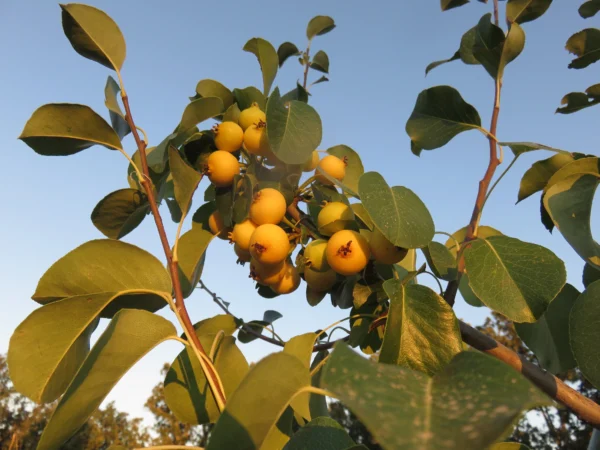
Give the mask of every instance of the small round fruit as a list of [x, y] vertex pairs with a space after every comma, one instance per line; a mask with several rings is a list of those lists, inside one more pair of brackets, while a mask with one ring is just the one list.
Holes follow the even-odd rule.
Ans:
[[235, 175], [239, 174], [240, 168], [238, 160], [231, 154], [225, 151], [217, 150], [209, 155], [206, 165], [206, 173], [213, 184], [217, 187], [225, 187], [230, 186], [233, 182]]
[[251, 259], [250, 263], [250, 277], [256, 281], [264, 285], [271, 285], [279, 282], [283, 275], [286, 264], [285, 261], [271, 265], [266, 265], [259, 262], [254, 259]]
[[394, 264], [400, 262], [407, 254], [408, 250], [400, 247], [394, 246], [379, 230], [375, 229], [371, 235], [369, 241], [370, 252], [376, 261], [383, 264]]
[[306, 282], [310, 287], [316, 291], [320, 292], [324, 292], [329, 290], [333, 287], [336, 282], [337, 275], [336, 272], [330, 269], [330, 270], [323, 272], [318, 272], [307, 267], [304, 272], [304, 277]]
[[253, 124], [245, 130], [243, 140], [244, 148], [251, 154], [265, 157], [271, 154], [265, 127], [264, 122], [259, 122], [257, 125]]
[[319, 152], [315, 149], [312, 153], [311, 158], [304, 163], [302, 168], [303, 172], [310, 172], [316, 169], [317, 166], [320, 160]]
[[328, 241], [326, 252], [326, 258], [331, 268], [336, 272], [342, 275], [348, 276], [361, 272], [366, 266], [370, 256], [369, 246], [367, 240], [357, 232], [350, 230], [341, 230], [334, 234]]
[[255, 193], [249, 210], [249, 216], [252, 221], [258, 225], [269, 224], [277, 224], [281, 222], [286, 212], [287, 206], [285, 198], [279, 191], [273, 188], [264, 188]]
[[315, 240], [308, 244], [305, 249], [303, 254], [305, 262], [305, 266], [315, 271], [322, 272], [327, 270], [330, 268], [325, 255], [327, 246], [327, 241], [319, 239], [320, 240]]
[[224, 240], [228, 239], [228, 236], [231, 229], [225, 227], [224, 224], [223, 219], [219, 211], [215, 211], [208, 217], [208, 225], [211, 232], [219, 238]]
[[261, 121], [266, 123], [266, 114], [261, 110], [255, 101], [250, 107], [245, 109], [240, 113], [238, 121], [241, 127], [244, 131], [248, 129], [252, 124], [257, 124]]
[[229, 235], [229, 239], [242, 249], [248, 251], [250, 246], [250, 240], [253, 234], [257, 227], [255, 223], [248, 219], [247, 219], [242, 222], [234, 225], [233, 230]]
[[248, 251], [241, 248], [236, 243], [234, 246], [234, 251], [235, 253], [238, 257], [238, 262], [243, 263], [249, 262], [251, 260], [251, 256], [249, 252]]
[[[331, 177], [340, 181], [344, 180], [346, 169], [346, 163], [341, 159], [332, 155], [328, 155], [321, 159], [316, 167], [319, 168], [324, 172]], [[315, 170], [315, 176], [318, 181], [325, 185], [332, 185], [334, 184], [325, 177], [317, 170]]]
[[273, 224], [265, 224], [257, 227], [251, 237], [249, 250], [252, 257], [260, 263], [268, 265], [273, 265], [285, 260], [290, 250], [290, 246], [288, 236], [284, 230], [278, 226]]
[[339, 231], [347, 228], [349, 224], [355, 221], [355, 215], [351, 207], [341, 202], [328, 202], [321, 210], [318, 215], [317, 222], [319, 230], [324, 236], [330, 236]]
[[288, 294], [294, 291], [299, 287], [301, 280], [300, 275], [296, 267], [290, 263], [286, 263], [284, 268], [282, 277], [277, 283], [270, 285], [271, 289], [278, 294]]
[[244, 135], [242, 128], [234, 122], [226, 121], [212, 127], [215, 134], [214, 143], [218, 150], [229, 152], [234, 152], [240, 148], [242, 144]]

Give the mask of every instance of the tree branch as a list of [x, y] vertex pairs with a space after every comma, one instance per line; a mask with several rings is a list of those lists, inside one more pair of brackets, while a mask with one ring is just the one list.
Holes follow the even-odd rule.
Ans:
[[600, 427], [600, 406], [567, 385], [561, 380], [528, 361], [524, 358], [491, 338], [463, 322], [459, 321], [460, 329], [463, 341], [471, 346], [500, 360], [514, 368], [550, 397], [564, 405], [581, 419], [589, 423], [596, 428]]
[[[122, 95], [122, 99], [126, 114], [126, 119], [129, 125], [138, 148], [142, 165], [142, 169], [144, 177], [139, 181], [146, 193], [152, 214], [154, 218], [162, 246], [167, 260], [167, 264], [171, 277], [173, 285], [175, 301], [176, 313], [180, 319], [186, 335], [191, 344], [201, 355], [206, 356], [206, 353], [196, 333], [186, 308], [180, 282], [178, 264], [173, 258], [173, 254], [169, 244], [162, 218], [159, 212], [154, 192], [154, 187], [150, 181], [150, 176], [146, 152], [147, 142], [140, 139], [139, 133], [132, 116], [127, 95]], [[213, 366], [208, 365], [199, 357], [201, 366], [206, 366], [206, 373], [210, 388], [218, 404], [224, 405], [226, 400], [224, 392], [219, 388], [218, 377]]]

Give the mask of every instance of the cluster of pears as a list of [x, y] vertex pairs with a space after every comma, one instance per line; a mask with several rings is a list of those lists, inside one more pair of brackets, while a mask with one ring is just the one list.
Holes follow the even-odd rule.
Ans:
[[[256, 282], [269, 287], [277, 294], [288, 294], [299, 288], [302, 276], [312, 291], [322, 293], [330, 291], [342, 276], [350, 276], [362, 272], [371, 259], [386, 264], [394, 264], [403, 259], [407, 250], [393, 246], [379, 231], [357, 230], [355, 214], [351, 206], [341, 202], [331, 202], [324, 204], [318, 215], [317, 222], [319, 234], [324, 238], [313, 240], [305, 245], [292, 263], [292, 254], [300, 239], [298, 233], [288, 232], [282, 223], [289, 207], [284, 196], [278, 189], [267, 187], [254, 193], [249, 209], [248, 218], [227, 229], [219, 212], [213, 212], [208, 219], [208, 225], [212, 233], [231, 242], [240, 263], [249, 263], [250, 275]], [[217, 187], [231, 186], [236, 175], [240, 174], [240, 164], [234, 153], [241, 149], [277, 167], [278, 161], [270, 149], [266, 135], [266, 115], [254, 104], [241, 112], [237, 123], [225, 120], [213, 128], [216, 151], [212, 152], [207, 159], [205, 171], [211, 182]], [[318, 151], [314, 151], [309, 159], [303, 166], [303, 172], [314, 172], [315, 181], [325, 185], [333, 186], [332, 178], [343, 182], [346, 169], [346, 161], [330, 154], [321, 159]]]

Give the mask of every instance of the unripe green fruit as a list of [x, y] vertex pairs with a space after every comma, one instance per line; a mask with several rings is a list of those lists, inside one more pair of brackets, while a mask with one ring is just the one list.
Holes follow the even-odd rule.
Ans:
[[283, 271], [283, 274], [280, 280], [276, 283], [270, 286], [273, 291], [278, 294], [288, 294], [294, 291], [299, 287], [301, 280], [300, 275], [297, 269], [291, 262], [287, 262]]
[[217, 150], [209, 155], [206, 165], [206, 173], [210, 181], [217, 187], [225, 187], [230, 186], [233, 182], [235, 175], [239, 174], [240, 168], [238, 160], [230, 153], [221, 150]]
[[242, 144], [244, 135], [242, 128], [237, 123], [229, 121], [213, 126], [213, 130], [215, 134], [214, 143], [218, 150], [230, 152], [234, 152], [240, 148]]
[[326, 255], [327, 241], [319, 239], [320, 240], [315, 240], [309, 243], [304, 250], [304, 254], [305, 266], [310, 268], [315, 271], [321, 272], [325, 271], [329, 269], [329, 265], [327, 262]]
[[304, 272], [304, 277], [307, 284], [313, 289], [318, 292], [324, 292], [329, 290], [333, 287], [336, 282], [337, 277], [336, 272], [331, 269], [324, 272], [318, 272], [307, 267]]
[[255, 193], [249, 210], [249, 216], [252, 221], [258, 225], [269, 224], [277, 224], [281, 222], [287, 209], [287, 206], [285, 198], [278, 190], [271, 188], [264, 188]]
[[355, 221], [355, 215], [351, 207], [341, 202], [330, 202], [325, 205], [318, 214], [317, 222], [320, 233], [326, 236], [330, 236], [337, 232], [346, 228]]
[[[331, 177], [340, 181], [344, 180], [346, 169], [346, 163], [341, 159], [332, 155], [328, 155], [321, 159], [316, 167], [319, 168], [324, 172]], [[332, 185], [334, 184], [325, 177], [317, 170], [315, 170], [315, 176], [318, 181], [325, 185]]]
[[248, 251], [250, 246], [250, 240], [253, 234], [257, 227], [255, 223], [248, 219], [240, 223], [234, 225], [233, 230], [229, 235], [229, 239], [238, 246], [242, 249]]
[[366, 239], [360, 233], [350, 230], [342, 230], [334, 234], [329, 240], [327, 245], [326, 254], [327, 260], [331, 268], [336, 272], [342, 275], [349, 276], [361, 272], [367, 265], [370, 255], [369, 245]]
[[377, 262], [384, 264], [394, 264], [400, 262], [407, 254], [408, 250], [400, 247], [394, 246], [379, 230], [375, 229], [371, 234], [369, 241], [369, 247], [372, 255]]
[[257, 124], [261, 121], [266, 123], [266, 114], [261, 110], [256, 102], [249, 107], [245, 109], [240, 113], [238, 121], [242, 129], [245, 131], [253, 124]]
[[260, 263], [267, 265], [273, 265], [285, 260], [290, 250], [289, 238], [285, 231], [277, 225], [271, 224], [265, 224], [257, 227], [251, 237], [249, 250], [252, 257]]

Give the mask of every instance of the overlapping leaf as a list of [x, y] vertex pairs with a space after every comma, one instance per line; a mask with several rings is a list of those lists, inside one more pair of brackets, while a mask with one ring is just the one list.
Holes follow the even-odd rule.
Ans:
[[535, 162], [525, 173], [521, 179], [517, 202], [524, 200], [535, 193], [543, 190], [552, 176], [561, 168], [574, 160], [573, 156], [567, 153], [558, 153], [550, 158]]
[[252, 38], [244, 45], [243, 50], [254, 54], [258, 60], [263, 74], [263, 93], [266, 97], [269, 94], [271, 87], [276, 76], [279, 65], [279, 58], [277, 52], [271, 43], [261, 38]]
[[107, 237], [113, 239], [120, 239], [128, 234], [136, 228], [144, 219], [150, 210], [147, 197], [141, 190], [128, 188], [115, 191], [109, 194], [98, 203], [91, 214], [91, 218], [93, 225]]
[[196, 88], [196, 92], [199, 97], [215, 97], [220, 98], [223, 104], [223, 109], [226, 110], [234, 103], [234, 97], [231, 91], [225, 86], [221, 83], [215, 80], [209, 79], [203, 79], [198, 82]]
[[543, 15], [547, 11], [553, 0], [508, 0], [506, 7], [506, 15], [507, 21], [514, 23], [520, 23], [518, 24], [529, 22], [537, 19]]
[[105, 88], [105, 106], [108, 108], [112, 126], [121, 140], [132, 131], [131, 130], [126, 120], [126, 117], [121, 108], [117, 100], [117, 97], [120, 91], [120, 88], [116, 81], [109, 75]]
[[571, 53], [577, 56], [569, 65], [568, 68], [580, 69], [584, 68], [596, 62], [600, 59], [600, 29], [592, 28], [587, 28], [571, 36], [566, 43], [566, 49]]
[[331, 17], [319, 15], [314, 17], [309, 21], [306, 32], [307, 37], [310, 41], [316, 36], [324, 35], [329, 32], [335, 28], [335, 22]]
[[563, 114], [570, 114], [600, 103], [600, 84], [591, 85], [585, 92], [573, 92], [565, 95], [561, 101], [562, 107], [557, 108], [556, 112]]

